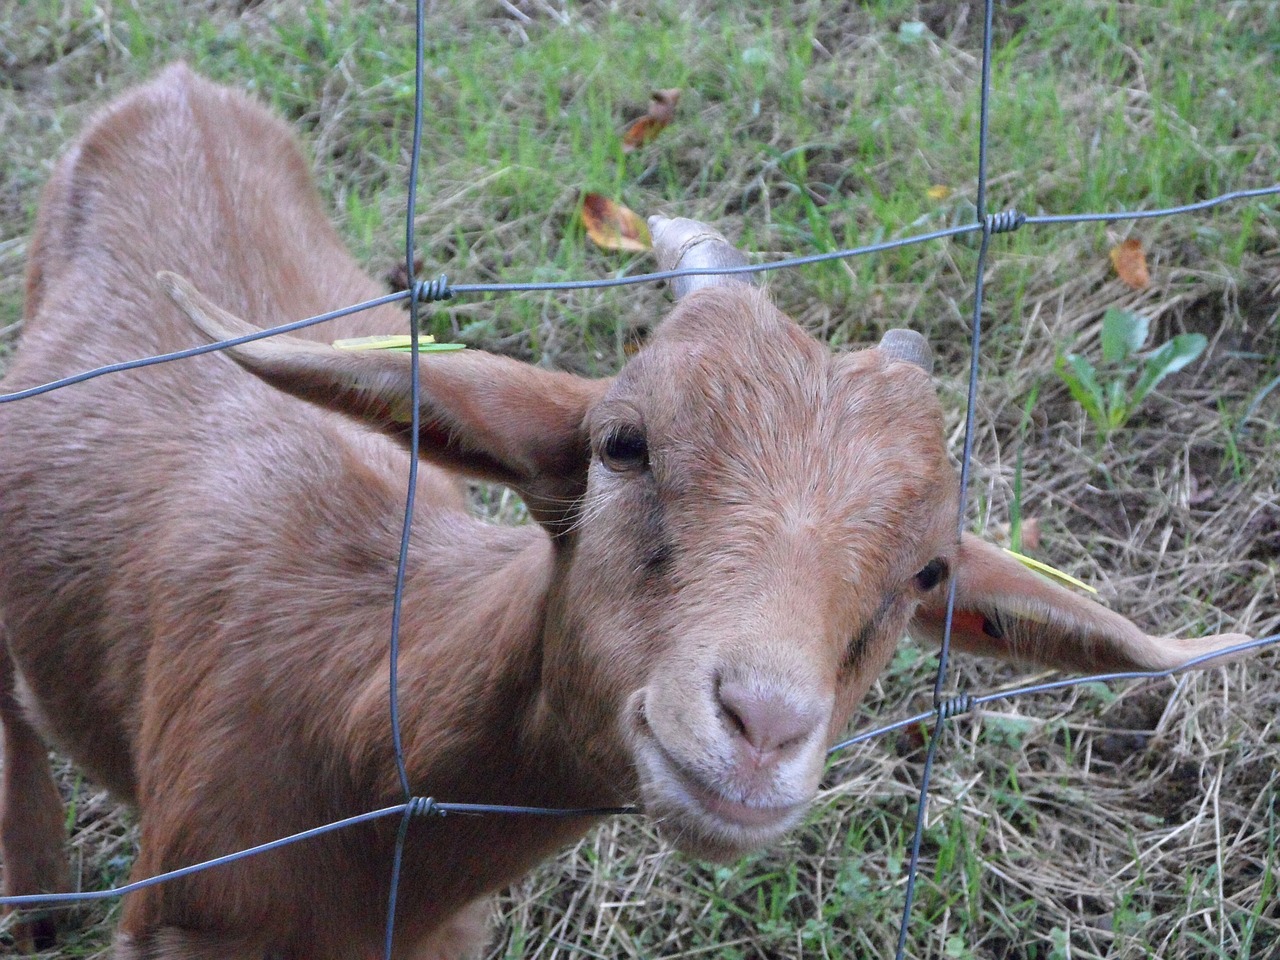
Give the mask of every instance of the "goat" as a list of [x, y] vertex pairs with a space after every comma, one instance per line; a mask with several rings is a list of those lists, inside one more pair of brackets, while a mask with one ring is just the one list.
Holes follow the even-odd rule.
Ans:
[[[1163, 640], [1037, 576], [975, 537], [956, 537], [957, 487], [923, 337], [891, 331], [877, 348], [832, 355], [747, 282], [705, 275], [676, 284], [677, 305], [616, 378], [590, 380], [471, 350], [422, 358], [420, 451], [399, 663], [405, 758], [411, 785], [444, 800], [582, 807], [640, 802], [681, 850], [724, 860], [774, 841], [802, 818], [833, 742], [905, 633], [938, 640], [949, 582], [957, 582], [956, 648], [1071, 668], [1163, 668], [1246, 639]], [[388, 722], [388, 639], [411, 415], [408, 357], [334, 350], [325, 340], [401, 329], [404, 315], [387, 305], [297, 333], [0, 405], [0, 714], [4, 727], [3, 865], [7, 895], [67, 890], [61, 810], [44, 743], [55, 745], [141, 817], [134, 880], [402, 800]], [[24, 333], [3, 385], [12, 391], [107, 362], [180, 348], [277, 323], [378, 296], [333, 232], [294, 136], [264, 108], [177, 65], [100, 111], [57, 165], [42, 200], [28, 271]], [[345, 958], [373, 954], [380, 942], [396, 825], [382, 820], [146, 889], [127, 897], [115, 944], [119, 960]], [[420, 821], [407, 835], [395, 956], [418, 959], [469, 955], [484, 945], [487, 897], [589, 828], [592, 818], [482, 817]], [[689, 220], [656, 220], [656, 250], [665, 266], [743, 262], [719, 234]], [[466, 514], [460, 476], [499, 482], [519, 491], [535, 524], [497, 527]], [[47, 946], [55, 932], [48, 916], [31, 914], [20, 928], [27, 946]]]

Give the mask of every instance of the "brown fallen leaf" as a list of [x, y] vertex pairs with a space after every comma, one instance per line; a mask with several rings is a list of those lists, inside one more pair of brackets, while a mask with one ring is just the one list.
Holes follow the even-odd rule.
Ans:
[[1040, 521], [1035, 517], [1024, 517], [1021, 524], [1021, 546], [1023, 551], [1039, 551], [1041, 544], [1041, 536]]
[[1131, 237], [1110, 250], [1110, 259], [1117, 274], [1122, 281], [1134, 289], [1143, 289], [1149, 285], [1150, 279], [1145, 254], [1140, 240]]
[[[401, 259], [394, 264], [384, 275], [384, 281], [391, 292], [400, 292], [409, 289], [409, 276], [407, 272], [405, 260]], [[421, 272], [423, 265], [423, 259], [419, 256], [414, 256], [414, 269], [415, 275]]]
[[652, 242], [648, 226], [639, 216], [628, 208], [596, 193], [587, 193], [582, 199], [582, 219], [588, 235], [595, 244], [604, 249], [641, 252], [651, 249]]
[[647, 114], [632, 123], [623, 136], [622, 150], [628, 154], [650, 142], [666, 127], [674, 120], [674, 115], [681, 91], [677, 88], [653, 91]]
[[646, 344], [652, 330], [647, 326], [639, 325], [630, 328], [624, 333], [623, 350], [625, 356], [634, 356]]
[[[1021, 546], [1019, 551], [1025, 554], [1038, 551], [1041, 546], [1041, 530], [1039, 518], [1032, 516], [1024, 516], [1021, 521], [1020, 530]], [[1010, 523], [1003, 523], [992, 528], [991, 532], [995, 541], [1002, 546], [1012, 546], [1012, 528]]]

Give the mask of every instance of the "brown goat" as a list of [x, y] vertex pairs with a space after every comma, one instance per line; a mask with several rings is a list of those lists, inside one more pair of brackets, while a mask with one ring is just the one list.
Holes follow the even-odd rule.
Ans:
[[[576, 807], [641, 802], [682, 850], [726, 859], [773, 841], [802, 817], [833, 743], [905, 632], [937, 639], [949, 579], [958, 582], [957, 648], [1075, 668], [1162, 667], [1245, 639], [1162, 640], [1036, 576], [975, 538], [956, 539], [957, 482], [944, 444], [942, 415], [917, 337], [894, 333], [877, 349], [832, 355], [744, 282], [682, 283], [678, 305], [616, 379], [592, 381], [473, 351], [422, 357], [420, 476], [404, 600], [400, 679], [405, 755], [413, 789], [446, 800]], [[141, 815], [135, 880], [401, 800], [388, 723], [388, 628], [406, 476], [410, 386], [406, 355], [335, 351], [325, 340], [404, 328], [402, 312], [386, 307], [231, 351], [97, 379], [0, 409], [0, 715], [4, 725], [3, 890], [14, 895], [67, 889], [61, 810], [43, 746], [46, 738]], [[99, 113], [57, 166], [44, 197], [29, 267], [25, 330], [3, 387], [11, 391], [110, 362], [194, 345], [251, 328], [221, 307], [267, 326], [378, 296], [331, 230], [295, 138], [263, 108], [176, 65]], [[115, 955], [125, 958], [355, 958], [379, 950], [397, 822], [392, 818], [142, 890], [126, 899]], [[417, 959], [468, 955], [483, 945], [486, 897], [591, 826], [588, 818], [456, 817], [418, 821], [408, 833], [395, 955]], [[520, 492], [537, 524], [506, 529], [467, 516], [456, 473], [506, 483]], [[735, 259], [721, 239], [685, 220], [658, 224], [662, 258], [686, 265]], [[53, 928], [36, 914], [22, 927], [28, 946], [47, 942]]]

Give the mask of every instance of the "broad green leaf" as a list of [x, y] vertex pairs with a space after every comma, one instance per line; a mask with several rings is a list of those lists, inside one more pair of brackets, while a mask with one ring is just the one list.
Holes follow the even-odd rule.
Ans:
[[1106, 428], [1107, 419], [1104, 407], [1104, 396], [1096, 378], [1092, 364], [1085, 358], [1077, 354], [1068, 354], [1057, 361], [1056, 371], [1068, 387], [1072, 395], [1090, 417], [1099, 427]]
[[1134, 389], [1130, 402], [1131, 408], [1136, 408], [1166, 376], [1183, 368], [1200, 356], [1207, 346], [1207, 340], [1203, 335], [1196, 333], [1178, 335], [1158, 349], [1147, 358], [1144, 365], [1142, 375]]
[[1181, 370], [1199, 357], [1207, 347], [1207, 340], [1204, 335], [1197, 333], [1176, 335], [1164, 348], [1173, 347], [1172, 356], [1164, 370], [1165, 375]]
[[909, 44], [916, 43], [924, 39], [928, 31], [926, 24], [920, 21], [904, 21], [899, 25], [898, 34], [899, 41], [905, 44]]
[[1107, 424], [1111, 430], [1118, 429], [1128, 420], [1133, 408], [1126, 400], [1126, 394], [1127, 386], [1125, 378], [1118, 376], [1106, 384], [1106, 394]]
[[1116, 308], [1109, 308], [1105, 313], [1102, 321], [1101, 342], [1104, 360], [1110, 363], [1123, 363], [1144, 346], [1149, 333], [1149, 318], [1135, 312]]

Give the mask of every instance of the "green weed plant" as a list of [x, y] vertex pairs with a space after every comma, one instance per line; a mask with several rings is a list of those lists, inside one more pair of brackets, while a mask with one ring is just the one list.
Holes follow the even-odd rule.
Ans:
[[1117, 430], [1124, 426], [1160, 382], [1170, 374], [1182, 369], [1199, 357], [1207, 346], [1207, 339], [1200, 333], [1179, 334], [1149, 352], [1142, 353], [1149, 337], [1150, 319], [1141, 313], [1111, 307], [1103, 315], [1101, 337], [1102, 359], [1097, 366], [1082, 354], [1068, 353], [1058, 358], [1054, 369], [1097, 428], [1100, 440], [1104, 442]]

